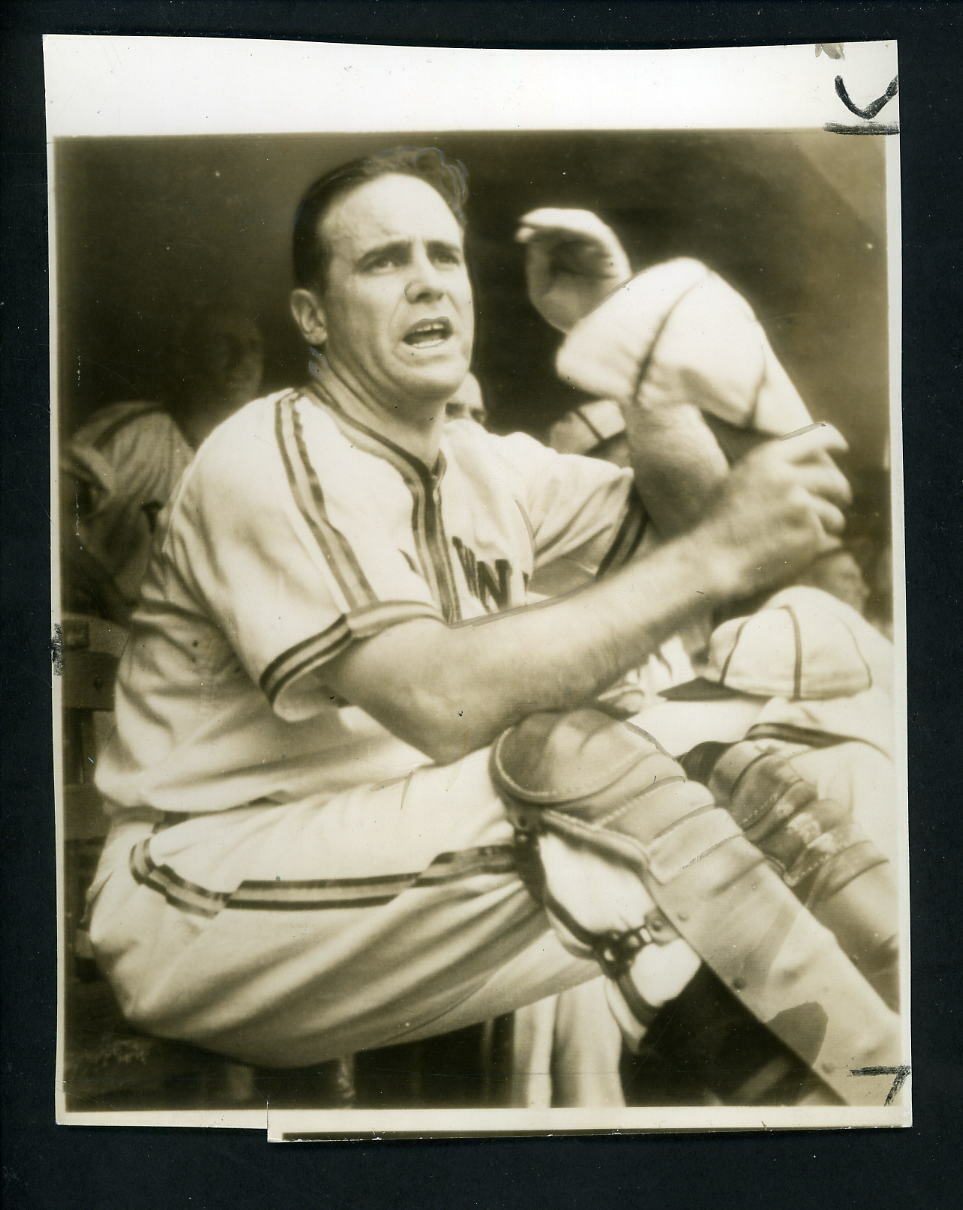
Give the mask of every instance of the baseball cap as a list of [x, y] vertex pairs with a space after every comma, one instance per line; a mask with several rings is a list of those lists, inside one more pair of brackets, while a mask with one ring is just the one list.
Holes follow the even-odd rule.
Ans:
[[767, 601], [766, 608], [773, 608], [785, 603], [793, 604], [802, 611], [817, 610], [821, 613], [828, 613], [839, 620], [852, 632], [861, 655], [865, 658], [869, 666], [874, 686], [890, 694], [893, 688], [894, 658], [892, 641], [869, 623], [863, 615], [850, 604], [825, 590], [814, 586], [799, 584], [780, 590]]
[[821, 607], [821, 598], [830, 594], [807, 588], [799, 594], [785, 590], [754, 614], [728, 620], [712, 632], [705, 655], [696, 664], [697, 678], [663, 691], [660, 701], [642, 711], [634, 721], [657, 739], [670, 753], [680, 754], [705, 741], [736, 742], [756, 723], [781, 724], [869, 742], [880, 748], [888, 747], [889, 709], [887, 696], [874, 687], [873, 671], [860, 643], [861, 633], [834, 610]]
[[621, 286], [571, 328], [556, 357], [556, 366], [561, 380], [600, 397], [639, 401], [649, 411], [688, 403], [736, 427], [772, 435], [786, 434], [812, 422], [807, 407], [772, 349], [765, 332], [746, 299], [704, 263], [683, 256], [647, 268]]
[[810, 601], [784, 600], [776, 606], [769, 604], [750, 616], [732, 619], [717, 627], [710, 637], [707, 654], [700, 668], [704, 677], [719, 687], [766, 698], [779, 697], [791, 700], [824, 699], [855, 694], [872, 688], [873, 676], [851, 628], [836, 615]]
[[548, 429], [547, 444], [559, 453], [588, 455], [605, 442], [625, 431], [626, 426], [621, 407], [611, 399], [598, 399], [582, 404], [566, 413]]

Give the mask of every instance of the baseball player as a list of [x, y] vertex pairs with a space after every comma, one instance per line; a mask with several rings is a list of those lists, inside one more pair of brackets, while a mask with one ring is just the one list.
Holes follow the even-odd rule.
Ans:
[[[230, 306], [203, 304], [191, 310], [182, 323], [173, 350], [170, 398], [165, 405], [145, 400], [114, 403], [100, 409], [70, 440], [62, 464], [63, 528], [76, 580], [88, 583], [94, 608], [123, 623], [136, 599], [149, 557], [157, 517], [203, 439], [214, 427], [254, 395], [260, 385], [263, 365], [262, 339], [254, 319]], [[68, 591], [77, 592], [81, 584], [69, 583]]]
[[800, 584], [808, 585], [831, 594], [850, 606], [860, 615], [864, 615], [871, 591], [863, 571], [852, 550], [843, 547], [836, 551], [831, 551], [817, 560], [799, 579]]
[[[313, 356], [306, 384], [250, 403], [207, 438], [164, 513], [117, 683], [117, 734], [101, 759], [97, 781], [115, 816], [92, 892], [91, 941], [128, 1017], [143, 1028], [258, 1063], [299, 1066], [349, 1051], [424, 1037], [499, 1014], [604, 973], [625, 1033], [638, 1036], [653, 1008], [677, 993], [704, 959], [843, 1101], [858, 1096], [849, 1068], [898, 1060], [897, 1018], [722, 808], [645, 734], [592, 707], [593, 697], [701, 611], [761, 589], [823, 550], [841, 528], [846, 481], [818, 456], [841, 443], [824, 427], [758, 448], [716, 480], [694, 523], [647, 488], [647, 460], [672, 456], [668, 439], [634, 451], [634, 472], [549, 450], [525, 436], [495, 437], [472, 422], [446, 421], [444, 406], [468, 371], [475, 315], [463, 247], [464, 173], [435, 151], [404, 149], [354, 162], [324, 176], [306, 192], [295, 219], [293, 316]], [[604, 237], [569, 232], [528, 241], [556, 270], [536, 299], [573, 318], [612, 291], [626, 271]], [[564, 594], [531, 608], [524, 603], [546, 570]], [[667, 540], [636, 558], [647, 525]]]
[[489, 415], [480, 384], [474, 374], [469, 372], [453, 397], [446, 402], [446, 414], [449, 419], [470, 419], [484, 428], [488, 427]]

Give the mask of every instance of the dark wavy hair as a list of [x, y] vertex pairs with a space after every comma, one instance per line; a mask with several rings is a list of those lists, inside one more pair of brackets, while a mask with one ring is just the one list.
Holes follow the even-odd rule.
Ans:
[[321, 235], [322, 220], [336, 201], [364, 183], [386, 175], [399, 174], [418, 178], [435, 189], [447, 204], [461, 227], [465, 226], [465, 205], [468, 195], [468, 171], [460, 161], [447, 159], [440, 149], [432, 147], [397, 147], [353, 160], [330, 171], [311, 184], [300, 201], [294, 223], [292, 252], [294, 277], [297, 285], [306, 288], [324, 288], [330, 251]]

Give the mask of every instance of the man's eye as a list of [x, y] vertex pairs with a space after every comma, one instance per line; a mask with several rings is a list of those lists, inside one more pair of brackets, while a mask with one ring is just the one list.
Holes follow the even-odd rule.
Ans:
[[390, 269], [398, 266], [401, 262], [402, 258], [400, 253], [394, 252], [386, 252], [376, 256], [367, 262], [366, 267], [368, 271], [376, 272]]
[[438, 249], [434, 254], [434, 259], [438, 262], [446, 264], [461, 264], [461, 257], [457, 250], [453, 249]]

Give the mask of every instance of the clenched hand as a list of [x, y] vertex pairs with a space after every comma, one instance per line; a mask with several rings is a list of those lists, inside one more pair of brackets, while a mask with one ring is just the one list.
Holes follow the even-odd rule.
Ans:
[[526, 246], [526, 276], [530, 301], [546, 321], [565, 333], [591, 311], [610, 293], [629, 278], [631, 271], [626, 254], [614, 232], [592, 212], [576, 209], [542, 208], [527, 213], [520, 220], [515, 239]]

